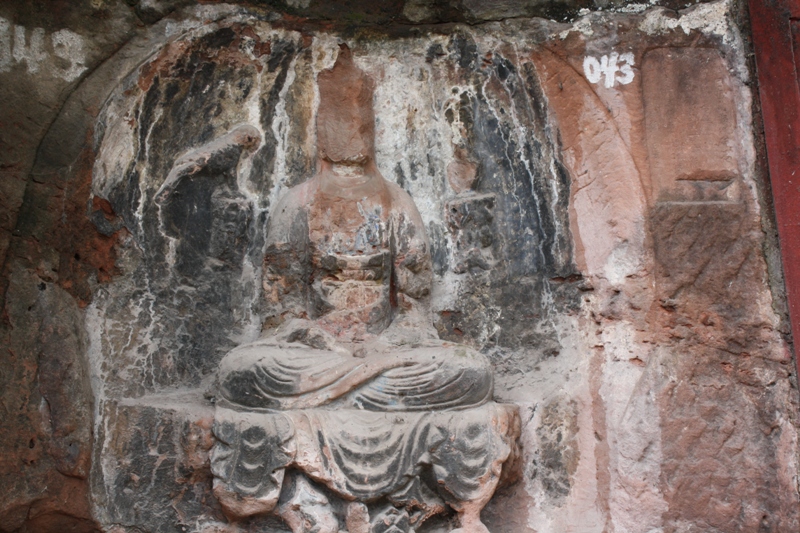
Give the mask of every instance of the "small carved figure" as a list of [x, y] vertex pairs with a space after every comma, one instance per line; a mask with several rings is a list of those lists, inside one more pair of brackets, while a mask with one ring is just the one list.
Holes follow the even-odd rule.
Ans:
[[[503, 463], [512, 455], [518, 433], [518, 414], [513, 407], [492, 402], [493, 384], [491, 365], [479, 351], [439, 340], [428, 318], [432, 271], [429, 245], [422, 220], [410, 195], [381, 176], [374, 161], [374, 123], [371, 80], [353, 64], [349, 48], [342, 46], [334, 68], [319, 73], [320, 104], [317, 120], [319, 163], [317, 175], [288, 192], [272, 210], [264, 266], [264, 291], [274, 311], [267, 332], [258, 341], [233, 349], [220, 363], [215, 432], [218, 442], [212, 455], [215, 494], [231, 519], [266, 513], [279, 514], [295, 533], [337, 533], [344, 527], [351, 533], [408, 533], [449, 505], [458, 515], [461, 533], [486, 533], [479, 514], [497, 487]], [[252, 144], [253, 130], [244, 130], [244, 137]]]

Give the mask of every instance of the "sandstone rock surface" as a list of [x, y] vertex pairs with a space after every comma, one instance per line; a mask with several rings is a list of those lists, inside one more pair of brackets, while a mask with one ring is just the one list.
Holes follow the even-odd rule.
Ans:
[[[262, 288], [267, 219], [281, 194], [314, 173], [316, 157], [317, 74], [333, 65], [341, 41], [351, 46], [354, 63], [374, 80], [375, 148], [380, 172], [414, 199], [431, 242], [433, 319], [439, 338], [483, 352], [495, 370], [495, 399], [520, 407], [522, 452], [482, 517], [492, 533], [595, 531], [795, 532], [799, 527], [797, 385], [768, 214], [752, 106], [752, 80], [737, 2], [705, 2], [678, 12], [655, 6], [578, 13], [600, 4], [413, 0], [384, 3], [298, 1], [265, 3], [103, 2], [52, 2], [37, 14], [15, 2], [0, 6], [0, 81], [2, 132], [2, 318], [0, 525], [1, 531], [226, 532], [286, 531], [286, 523], [273, 517], [230, 524], [211, 490], [213, 376], [224, 354], [272, 325]], [[253, 149], [220, 150], [194, 173], [196, 149], [247, 123], [263, 141]], [[177, 159], [189, 172], [162, 202], [159, 195]], [[416, 533], [452, 530], [451, 516], [442, 516]], [[363, 527], [363, 508], [352, 507], [345, 527]], [[388, 513], [385, 518], [401, 525], [406, 517]]]

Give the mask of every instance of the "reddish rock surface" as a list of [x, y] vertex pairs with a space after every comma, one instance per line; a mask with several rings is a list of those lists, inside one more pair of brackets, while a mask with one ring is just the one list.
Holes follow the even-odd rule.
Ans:
[[729, 200], [738, 201], [737, 197], [730, 198], [729, 186], [736, 190], [736, 185], [732, 184], [740, 175], [736, 113], [728, 68], [718, 50], [704, 48], [661, 48], [647, 51], [642, 60], [642, 84], [646, 141], [655, 198], [659, 201], [680, 200], [695, 200], [700, 201]]
[[[174, 2], [52, 2], [35, 11], [18, 2], [0, 5], [0, 31], [23, 31], [29, 48], [36, 28], [43, 30], [44, 55], [0, 54], [0, 148], [0, 241], [2, 313], [0, 317], [0, 531], [283, 531], [281, 522], [228, 524], [211, 492], [208, 378], [231, 347], [255, 339], [266, 316], [259, 290], [266, 220], [279, 193], [314, 173], [315, 76], [332, 65], [340, 39], [351, 44], [353, 63], [375, 79], [375, 148], [383, 175], [408, 191], [419, 208], [431, 241], [434, 274], [433, 309], [439, 335], [484, 350], [495, 367], [497, 398], [519, 405], [523, 423], [517, 476], [487, 507], [482, 518], [494, 533], [590, 531], [798, 531], [798, 396], [780, 276], [757, 152], [759, 128], [752, 113], [752, 80], [738, 4], [706, 2], [685, 11], [597, 12], [565, 24], [525, 18], [535, 14], [572, 17], [585, 3], [565, 2], [537, 8], [510, 1], [491, 6], [413, 0], [342, 12], [342, 4], [314, 2], [279, 13], [265, 8]], [[176, 159], [245, 123], [264, 138], [252, 154], [224, 153], [180, 187], [167, 203], [153, 201]], [[630, 54], [631, 80], [593, 81], [583, 67], [588, 55], [607, 67], [612, 53]], [[52, 36], [64, 28], [82, 36], [84, 53], [58, 57]], [[86, 69], [69, 81], [62, 76], [72, 66]], [[472, 25], [442, 24], [421, 29], [414, 24], [463, 21]], [[431, 527], [447, 530], [447, 518]]]

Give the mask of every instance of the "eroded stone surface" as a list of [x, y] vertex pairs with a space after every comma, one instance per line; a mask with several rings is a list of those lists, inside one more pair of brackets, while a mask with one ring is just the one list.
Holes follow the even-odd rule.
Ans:
[[686, 201], [738, 201], [738, 179], [741, 173], [737, 150], [735, 105], [731, 92], [731, 82], [727, 67], [718, 51], [713, 49], [661, 48], [648, 51], [642, 59], [642, 84], [648, 157], [653, 184], [653, 196], [659, 201], [681, 200]]
[[[84, 37], [86, 81], [59, 78], [73, 63], [29, 73], [38, 56], [11, 56], [10, 70], [1, 72], [5, 107], [2, 230], [16, 227], [5, 267], [3, 409], [4, 441], [0, 529], [62, 530], [75, 526], [116, 531], [283, 531], [281, 521], [228, 523], [211, 494], [211, 473], [198, 466], [207, 449], [183, 452], [180, 443], [204, 416], [178, 412], [155, 393], [205, 385], [222, 356], [234, 346], [254, 340], [269, 314], [260, 301], [265, 222], [280, 194], [313, 173], [316, 74], [332, 65], [341, 35], [352, 45], [355, 63], [376, 80], [376, 147], [381, 173], [413, 196], [432, 242], [434, 319], [439, 336], [486, 352], [495, 368], [496, 395], [521, 407], [523, 453], [511, 482], [481, 514], [492, 532], [701, 530], [710, 531], [797, 530], [797, 398], [779, 291], [770, 294], [764, 252], [759, 195], [744, 44], [732, 23], [737, 7], [714, 1], [683, 12], [629, 6], [629, 14], [591, 13], [563, 24], [524, 17], [538, 13], [505, 1], [492, 14], [486, 6], [414, 0], [363, 13], [371, 31], [350, 33], [357, 19], [335, 20], [338, 3], [293, 2], [290, 16], [250, 6], [256, 18], [231, 6], [149, 2], [90, 2], [31, 12], [21, 2], [0, 6], [0, 17], [25, 28], [28, 43], [39, 27], [49, 54], [55, 33], [65, 27]], [[261, 148], [219, 158], [215, 171], [193, 175], [165, 205], [154, 201], [175, 160], [244, 123], [254, 125], [263, 140]], [[681, 79], [697, 98], [725, 94], [711, 102], [716, 118], [693, 125], [690, 102], [674, 111], [676, 119], [707, 130], [705, 153], [680, 130], [652, 133], [647, 117], [682, 104]], [[619, 70], [592, 83], [583, 68], [586, 57], [607, 61], [631, 52], [631, 81]], [[736, 191], [715, 180], [671, 182], [674, 167], [689, 176], [734, 171]], [[48, 416], [45, 397], [68, 402], [66, 425]], [[74, 377], [82, 353], [93, 387]], [[80, 477], [86, 451], [92, 447], [91, 482]], [[135, 33], [133, 41], [94, 72], [95, 66]], [[654, 69], [659, 52], [684, 58]], [[679, 158], [659, 143], [683, 146], [691, 155]], [[411, 23], [471, 22], [422, 30]], [[446, 531], [455, 525], [432, 518], [430, 531]], [[366, 522], [354, 507], [350, 520], [355, 530]], [[476, 17], [521, 17], [491, 24]], [[210, 412], [201, 389], [193, 402]], [[94, 425], [82, 409], [94, 401]], [[46, 338], [64, 350], [41, 350]], [[676, 183], [690, 188], [662, 197]], [[52, 313], [71, 318], [46, 325]], [[141, 514], [124, 510], [142, 500]], [[663, 75], [650, 84], [647, 68]], [[86, 329], [84, 340], [68, 331]]]
[[[336, 533], [344, 526], [380, 533], [411, 533], [445, 510], [445, 503], [457, 513], [460, 533], [485, 533], [480, 513], [492, 497], [507, 458], [515, 456], [519, 427], [517, 407], [492, 403], [493, 372], [486, 358], [472, 349], [437, 340], [429, 318], [432, 265], [430, 246], [419, 212], [409, 195], [382, 177], [375, 163], [373, 97], [374, 81], [354, 65], [351, 50], [342, 44], [334, 66], [318, 74], [320, 104], [317, 115], [318, 171], [311, 179], [287, 191], [274, 207], [268, 227], [263, 286], [275, 329], [265, 328], [259, 340], [236, 347], [220, 363], [215, 426], [216, 445], [211, 458], [215, 494], [229, 518], [239, 519], [277, 513], [295, 533]], [[245, 125], [194, 153], [212, 153], [259, 139], [255, 129]], [[345, 514], [334, 509], [353, 501], [367, 505], [359, 511], [347, 504]], [[461, 206], [462, 229], [471, 209]], [[174, 183], [168, 180], [162, 194], [178, 185], [179, 173]], [[204, 165], [209, 158], [192, 157], [193, 165]]]

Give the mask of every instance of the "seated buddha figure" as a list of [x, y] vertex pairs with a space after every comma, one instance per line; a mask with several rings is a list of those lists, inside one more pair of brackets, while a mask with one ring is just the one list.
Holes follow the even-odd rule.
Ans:
[[228, 516], [236, 518], [268, 513], [279, 514], [295, 533], [412, 531], [429, 517], [452, 506], [465, 533], [485, 532], [479, 513], [492, 494], [515, 441], [513, 408], [492, 403], [493, 379], [489, 360], [473, 349], [439, 340], [428, 318], [432, 273], [430, 247], [421, 217], [410, 195], [382, 177], [374, 161], [373, 82], [353, 64], [350, 50], [343, 46], [334, 67], [318, 74], [320, 102], [317, 119], [318, 171], [311, 179], [289, 190], [271, 211], [264, 264], [264, 291], [273, 312], [262, 338], [229, 351], [219, 366], [215, 429], [218, 443], [212, 455], [215, 492]]

